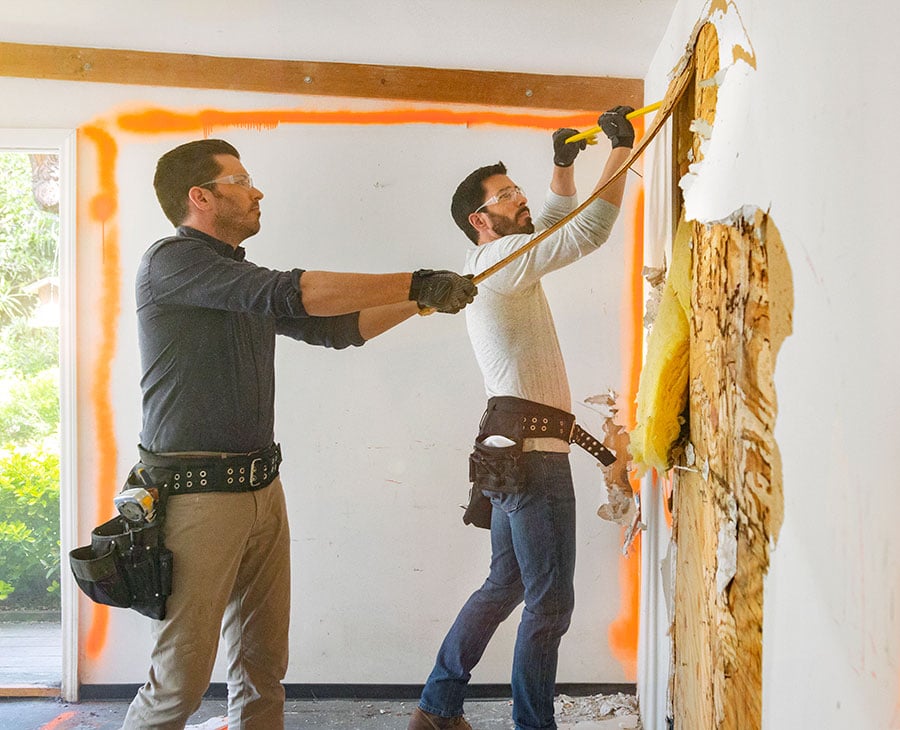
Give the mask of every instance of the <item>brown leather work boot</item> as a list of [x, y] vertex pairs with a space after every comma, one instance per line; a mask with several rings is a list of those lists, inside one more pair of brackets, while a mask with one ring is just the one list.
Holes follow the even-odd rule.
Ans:
[[462, 715], [448, 718], [429, 713], [417, 707], [410, 719], [407, 730], [472, 730], [471, 726]]

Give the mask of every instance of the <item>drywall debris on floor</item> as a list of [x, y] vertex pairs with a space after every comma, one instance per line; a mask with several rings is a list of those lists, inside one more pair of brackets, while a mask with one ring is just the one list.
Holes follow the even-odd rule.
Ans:
[[575, 723], [577, 728], [580, 723], [586, 722], [607, 720], [611, 718], [629, 718], [635, 720], [636, 724], [629, 723], [623, 727], [640, 729], [638, 700], [635, 696], [622, 693], [607, 695], [596, 695], [584, 697], [573, 697], [562, 694], [558, 695], [554, 701], [557, 719], [561, 725], [567, 725]]

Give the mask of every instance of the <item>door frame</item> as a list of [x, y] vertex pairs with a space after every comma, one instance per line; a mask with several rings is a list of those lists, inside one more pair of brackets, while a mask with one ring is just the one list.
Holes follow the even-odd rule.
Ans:
[[0, 128], [0, 149], [26, 153], [46, 153], [59, 155], [60, 200], [59, 205], [59, 274], [60, 324], [59, 337], [60, 397], [60, 562], [62, 657], [60, 696], [64, 701], [73, 702], [78, 700], [78, 600], [77, 587], [67, 565], [67, 553], [77, 545], [77, 483], [76, 312], [76, 129], [18, 129]]

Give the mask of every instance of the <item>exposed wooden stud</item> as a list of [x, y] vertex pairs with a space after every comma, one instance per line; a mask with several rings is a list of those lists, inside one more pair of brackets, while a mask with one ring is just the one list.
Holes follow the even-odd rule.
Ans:
[[0, 42], [0, 76], [150, 86], [213, 89], [299, 95], [315, 95], [564, 110], [601, 111], [619, 104], [640, 107], [643, 103], [643, 79], [537, 74], [324, 62], [225, 57], [112, 49], [24, 44]]

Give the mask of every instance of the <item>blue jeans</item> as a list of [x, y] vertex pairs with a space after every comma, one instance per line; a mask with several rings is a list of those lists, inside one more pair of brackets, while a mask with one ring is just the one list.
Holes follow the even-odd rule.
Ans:
[[574, 606], [575, 523], [575, 500], [568, 454], [530, 452], [524, 453], [525, 489], [519, 495], [485, 491], [493, 503], [491, 530], [492, 556], [489, 576], [481, 587], [465, 603], [444, 640], [419, 702], [421, 709], [447, 718], [462, 714], [467, 682], [497, 628], [524, 598], [525, 605], [517, 632], [511, 679], [513, 703], [512, 715], [517, 730], [556, 729], [553, 702], [560, 640], [568, 628]]

